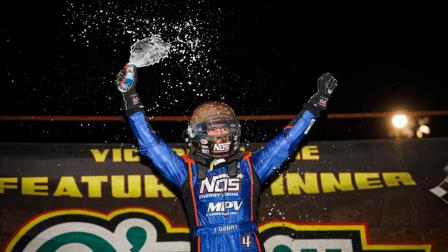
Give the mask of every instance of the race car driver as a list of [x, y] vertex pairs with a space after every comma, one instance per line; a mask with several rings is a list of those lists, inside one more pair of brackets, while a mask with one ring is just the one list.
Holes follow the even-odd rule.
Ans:
[[[187, 213], [192, 238], [191, 251], [265, 251], [258, 238], [257, 222], [257, 214], [260, 185], [264, 182], [285, 162], [308, 132], [322, 110], [326, 110], [328, 101], [337, 86], [337, 81], [331, 74], [325, 73], [317, 79], [317, 91], [303, 107], [296, 119], [292, 121], [260, 150], [253, 152], [239, 152], [241, 129], [240, 124], [232, 108], [222, 102], [211, 101], [201, 104], [192, 112], [187, 129], [188, 140], [191, 151], [189, 155], [179, 156], [153, 131], [145, 115], [142, 103], [134, 87], [123, 95], [124, 107], [133, 132], [138, 141], [140, 154], [151, 159], [154, 167], [170, 182], [180, 189]], [[123, 82], [126, 71], [122, 70], [117, 76], [116, 82]]]

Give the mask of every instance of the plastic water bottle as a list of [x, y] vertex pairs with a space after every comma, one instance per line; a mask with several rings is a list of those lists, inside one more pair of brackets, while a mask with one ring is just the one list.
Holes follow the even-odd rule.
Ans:
[[125, 79], [117, 84], [117, 87], [119, 91], [124, 93], [128, 91], [134, 86], [135, 82], [135, 76], [136, 68], [137, 68], [134, 64], [128, 63], [125, 67]]

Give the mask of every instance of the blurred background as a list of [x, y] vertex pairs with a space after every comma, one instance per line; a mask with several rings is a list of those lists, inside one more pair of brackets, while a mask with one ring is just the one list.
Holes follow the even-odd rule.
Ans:
[[[128, 2], [92, 1], [81, 3], [77, 1], [35, 2], [25, 4], [15, 1], [1, 1], [0, 43], [2, 87], [0, 103], [0, 138], [2, 142], [91, 142], [106, 143], [135, 142], [125, 119], [100, 121], [85, 120], [77, 121], [57, 120], [57, 116], [122, 116], [120, 95], [113, 84], [116, 73], [128, 62], [130, 46], [138, 39], [157, 33], [175, 49], [166, 59], [156, 65], [139, 69], [138, 89], [149, 116], [185, 116], [190, 114], [194, 107], [207, 100], [221, 100], [232, 106], [239, 115], [291, 115], [299, 113], [302, 105], [316, 91], [316, 79], [321, 73], [330, 72], [337, 77], [340, 85], [330, 102], [328, 113], [315, 126], [309, 138], [315, 140], [439, 137], [448, 137], [448, 104], [445, 99], [446, 71], [446, 22], [443, 9], [436, 6], [407, 5], [398, 7], [385, 5], [348, 6], [330, 5], [309, 7], [296, 3], [281, 3], [273, 1], [136, 1]], [[259, 142], [268, 140], [286, 124], [289, 120], [254, 121], [242, 121], [244, 141]], [[168, 142], [181, 142], [186, 121], [175, 122], [154, 121], [153, 125]], [[392, 127], [392, 114], [400, 112], [407, 116], [407, 123], [400, 129]], [[47, 116], [45, 120], [34, 120], [16, 116]]]

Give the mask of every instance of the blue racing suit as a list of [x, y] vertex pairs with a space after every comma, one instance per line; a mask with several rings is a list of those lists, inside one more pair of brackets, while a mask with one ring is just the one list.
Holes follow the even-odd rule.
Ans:
[[202, 251], [206, 252], [223, 251], [265, 251], [259, 241], [256, 220], [260, 190], [260, 185], [268, 179], [288, 158], [295, 149], [311, 127], [319, 113], [305, 106], [297, 118], [286, 127], [263, 148], [253, 153], [247, 152], [239, 157], [236, 176], [229, 177], [226, 165], [217, 166], [212, 169], [207, 169], [205, 179], [199, 179], [197, 173], [197, 161], [191, 156], [186, 155], [180, 157], [161, 139], [153, 132], [143, 112], [135, 112], [128, 117], [135, 136], [138, 140], [139, 148], [141, 154], [151, 159], [155, 168], [170, 182], [180, 189], [187, 213], [192, 237], [191, 251]]

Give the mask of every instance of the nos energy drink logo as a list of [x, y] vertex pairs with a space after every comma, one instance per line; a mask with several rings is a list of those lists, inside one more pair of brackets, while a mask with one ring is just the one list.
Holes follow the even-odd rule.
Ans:
[[[84, 252], [90, 251], [117, 252], [127, 251], [131, 252], [144, 251], [190, 251], [189, 234], [189, 229], [185, 227], [176, 227], [163, 215], [155, 211], [144, 208], [123, 208], [107, 214], [94, 211], [72, 209], [47, 212], [32, 219], [18, 231], [5, 246], [5, 251], [45, 252], [50, 251], [65, 252], [69, 251]], [[372, 243], [367, 240], [367, 226], [360, 224], [304, 224], [282, 221], [269, 223], [259, 226], [260, 239], [267, 252], [381, 252], [431, 252], [431, 244], [405, 243], [396, 244], [392, 243]]]
[[225, 152], [229, 151], [230, 145], [231, 143], [229, 142], [227, 143], [223, 143], [215, 144], [214, 147], [214, 151], [219, 152]]

